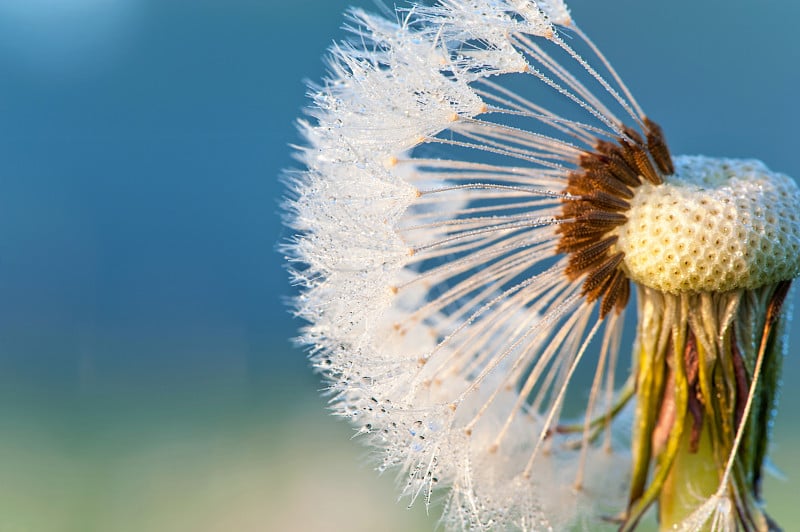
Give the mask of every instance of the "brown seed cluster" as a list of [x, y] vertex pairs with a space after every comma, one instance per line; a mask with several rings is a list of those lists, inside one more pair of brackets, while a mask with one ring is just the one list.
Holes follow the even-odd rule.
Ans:
[[629, 281], [621, 266], [624, 254], [613, 249], [618, 237], [612, 231], [627, 221], [625, 213], [630, 207], [629, 200], [633, 198], [635, 188], [645, 181], [661, 185], [664, 176], [674, 172], [671, 156], [660, 127], [649, 119], [643, 118], [644, 138], [636, 131], [628, 127], [623, 128], [624, 136], [617, 137], [616, 142], [598, 139], [593, 151], [585, 151], [577, 161], [578, 169], [570, 173], [565, 192], [572, 197], [564, 200], [562, 220], [558, 230], [561, 238], [556, 252], [570, 254], [566, 274], [572, 280], [584, 275], [582, 294], [591, 302], [601, 299], [600, 314], [603, 318], [612, 310], [621, 311], [628, 302], [630, 291]]

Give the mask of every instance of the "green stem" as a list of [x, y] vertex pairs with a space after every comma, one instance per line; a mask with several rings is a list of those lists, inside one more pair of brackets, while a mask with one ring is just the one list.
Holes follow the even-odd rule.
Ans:
[[[679, 524], [684, 520], [717, 490], [720, 480], [720, 471], [712, 447], [708, 427], [704, 427], [701, 432], [697, 448], [694, 452], [691, 448], [691, 430], [685, 430], [676, 456], [669, 474], [663, 486], [659, 499], [659, 513], [660, 531], [674, 530], [673, 526]], [[692, 423], [691, 415], [687, 413], [686, 426]], [[709, 528], [701, 530], [712, 530]]]

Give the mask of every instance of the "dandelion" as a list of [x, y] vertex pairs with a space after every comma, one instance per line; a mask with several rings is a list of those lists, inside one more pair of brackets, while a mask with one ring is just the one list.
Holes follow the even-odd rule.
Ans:
[[[307, 322], [302, 335], [315, 367], [326, 377], [333, 411], [349, 420], [378, 453], [379, 470], [399, 470], [402, 492], [412, 502], [444, 495], [443, 524], [449, 529], [563, 530], [568, 527], [595, 529], [609, 523], [632, 531], [649, 508], [657, 506], [661, 529], [771, 530], [776, 527], [763, 510], [760, 488], [784, 349], [785, 300], [792, 279], [800, 273], [800, 193], [793, 181], [756, 161], [671, 155], [662, 129], [646, 115], [602, 53], [579, 28], [560, 0], [441, 0], [433, 5], [414, 4], [387, 17], [351, 10], [348, 27], [353, 37], [331, 48], [328, 79], [311, 89], [310, 119], [300, 123], [307, 142], [297, 153], [305, 168], [291, 177], [287, 219], [297, 236], [285, 246], [299, 292], [295, 312]], [[636, 336], [631, 363], [620, 359], [625, 313], [636, 306]]]

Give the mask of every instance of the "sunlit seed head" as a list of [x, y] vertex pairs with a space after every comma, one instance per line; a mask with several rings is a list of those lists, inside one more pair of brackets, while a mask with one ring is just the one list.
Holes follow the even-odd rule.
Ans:
[[768, 170], [760, 161], [719, 159], [699, 156], [675, 158], [676, 171], [660, 185], [645, 183], [638, 187], [626, 213], [628, 221], [618, 229], [618, 248], [625, 253], [624, 266], [631, 280], [667, 293], [750, 289], [796, 277], [800, 272], [800, 190], [791, 178]]
[[[332, 47], [327, 80], [313, 88], [308, 120], [300, 123], [308, 144], [297, 155], [307, 168], [292, 178], [287, 221], [297, 233], [285, 247], [294, 282], [301, 287], [294, 312], [307, 321], [302, 338], [325, 379], [333, 411], [354, 423], [358, 434], [380, 450], [379, 470], [401, 469], [402, 494], [430, 505], [435, 492], [446, 495], [442, 522], [446, 530], [597, 530], [601, 515], [625, 514], [624, 530], [631, 530], [667, 483], [664, 473], [679, 449], [669, 441], [691, 440], [702, 432], [678, 413], [706, 411], [722, 423], [719, 462], [738, 455], [730, 433], [745, 397], [769, 404], [770, 384], [748, 394], [746, 372], [760, 353], [758, 339], [773, 328], [789, 283], [773, 283], [799, 274], [798, 190], [789, 180], [756, 163], [689, 157], [672, 159], [662, 129], [647, 117], [606, 58], [572, 20], [562, 0], [441, 0], [414, 4], [387, 18], [353, 10], [348, 26], [353, 38]], [[627, 354], [622, 332], [633, 289], [638, 303], [637, 353], [641, 356], [629, 380], [619, 388], [619, 356]], [[761, 447], [740, 468], [749, 475], [761, 472]], [[588, 369], [595, 373], [589, 388], [572, 378]], [[755, 488], [747, 488], [736, 499], [761, 500]], [[717, 291], [766, 284], [755, 293]], [[764, 354], [766, 380], [778, 373]], [[700, 352], [719, 367], [699, 365]], [[552, 89], [561, 100], [538, 99]], [[716, 500], [728, 501], [726, 481]], [[697, 312], [701, 305], [726, 312]]]

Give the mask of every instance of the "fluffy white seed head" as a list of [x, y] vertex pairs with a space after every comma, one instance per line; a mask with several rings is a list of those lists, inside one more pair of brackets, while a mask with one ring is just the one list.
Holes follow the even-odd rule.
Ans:
[[[300, 123], [306, 144], [295, 154], [305, 169], [292, 175], [286, 221], [297, 233], [284, 247], [299, 292], [294, 312], [307, 321], [302, 337], [314, 365], [325, 377], [333, 411], [352, 422], [359, 436], [379, 450], [379, 470], [399, 469], [403, 495], [429, 503], [436, 490], [448, 489], [442, 520], [447, 530], [534, 530], [595, 529], [600, 515], [613, 515], [626, 504], [631, 408], [619, 409], [633, 394], [615, 388], [625, 302], [603, 319], [596, 312], [600, 299], [587, 300], [582, 279], [569, 273], [570, 257], [560, 254], [567, 185], [580, 157], [595, 151], [598, 139], [624, 137], [623, 123], [646, 130], [645, 116], [608, 62], [574, 24], [562, 0], [441, 0], [411, 7], [386, 18], [352, 10], [348, 24], [351, 38], [332, 47], [326, 81], [312, 88], [308, 120]], [[669, 254], [658, 234], [709, 237], [706, 220], [726, 239], [743, 227], [744, 247], [727, 252], [725, 265], [735, 268], [742, 256], [747, 282], [759, 283], [796, 276], [800, 230], [793, 216], [798, 194], [791, 182], [757, 164], [682, 157], [666, 185], [638, 187], [616, 246], [626, 253], [626, 271], [635, 281], [667, 291], [687, 288], [654, 285], [641, 277], [668, 264], [663, 257], [654, 259], [654, 246]], [[709, 271], [696, 290], [723, 287], [710, 253], [722, 250], [713, 239], [694, 262]], [[589, 365], [595, 373], [590, 390], [571, 385], [572, 375]], [[573, 110], [550, 110], [537, 89], [551, 91]], [[698, 226], [679, 210], [690, 204], [701, 215]], [[647, 263], [640, 277], [633, 265], [639, 253]], [[558, 26], [570, 26], [571, 44], [560, 38]], [[589, 246], [582, 250], [587, 263], [597, 260]], [[627, 292], [618, 285], [614, 295], [627, 300]], [[586, 60], [570, 44], [592, 54]]]
[[667, 293], [750, 289], [796, 277], [800, 271], [800, 190], [791, 178], [772, 172], [758, 161], [692, 157], [675, 157], [676, 172], [660, 185], [644, 184], [637, 188], [627, 215], [629, 221], [619, 228], [618, 248], [625, 253], [625, 265], [628, 275], [637, 282]]

